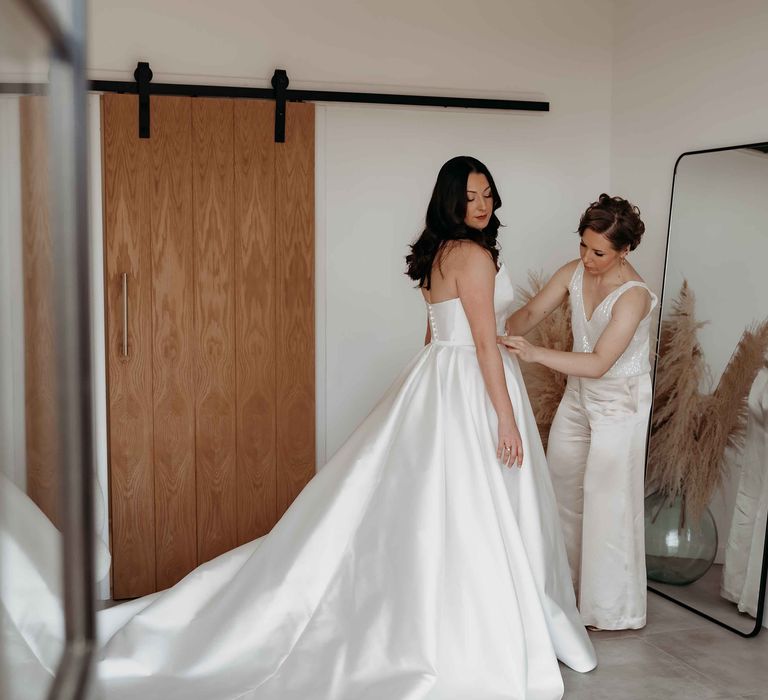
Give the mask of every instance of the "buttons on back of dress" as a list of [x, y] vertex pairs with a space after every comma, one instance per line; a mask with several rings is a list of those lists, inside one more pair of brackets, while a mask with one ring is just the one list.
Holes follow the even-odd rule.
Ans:
[[431, 304], [427, 303], [429, 323], [430, 323], [431, 336], [431, 340], [435, 341], [439, 339], [437, 331], [437, 325], [434, 317], [433, 308]]

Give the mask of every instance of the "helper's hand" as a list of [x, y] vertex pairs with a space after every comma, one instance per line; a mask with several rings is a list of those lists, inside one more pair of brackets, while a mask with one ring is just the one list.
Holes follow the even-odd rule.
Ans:
[[540, 348], [532, 344], [524, 338], [520, 336], [500, 336], [497, 341], [504, 345], [511, 352], [516, 355], [525, 362], [537, 362], [537, 356]]

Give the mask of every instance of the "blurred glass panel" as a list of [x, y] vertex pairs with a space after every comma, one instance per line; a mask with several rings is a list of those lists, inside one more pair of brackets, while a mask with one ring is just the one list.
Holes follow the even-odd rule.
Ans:
[[64, 640], [61, 586], [61, 537], [59, 533], [59, 480], [56, 443], [57, 430], [55, 369], [54, 364], [53, 262], [50, 226], [50, 155], [47, 83], [49, 70], [48, 41], [28, 13], [22, 1], [0, 0], [0, 665], [0, 697], [12, 700], [45, 699], [62, 653]]
[[47, 82], [49, 63], [48, 53], [49, 41], [20, 0], [0, 0], [0, 80], [3, 84]]

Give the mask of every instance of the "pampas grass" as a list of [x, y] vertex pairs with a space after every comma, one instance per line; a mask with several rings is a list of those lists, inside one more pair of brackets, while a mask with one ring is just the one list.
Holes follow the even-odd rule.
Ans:
[[[539, 364], [520, 362], [521, 369], [544, 448], [546, 449], [550, 430], [553, 419], [565, 389], [567, 375]], [[567, 297], [564, 302], [526, 336], [530, 343], [537, 345], [570, 352], [573, 342], [572, 335], [570, 305]], [[518, 288], [518, 294], [522, 302], [520, 306], [525, 305], [542, 289], [546, 281], [542, 272], [528, 272], [528, 288]]]
[[[660, 492], [671, 499], [681, 493], [688, 465], [680, 458], [678, 446], [688, 443], [692, 428], [686, 417], [698, 413], [699, 390], [706, 371], [702, 350], [697, 340], [697, 331], [705, 324], [694, 320], [695, 297], [685, 280], [677, 298], [673, 301], [671, 311], [661, 325], [654, 397], [654, 404], [646, 481], [646, 488], [649, 493]], [[678, 412], [678, 420], [673, 420]]]
[[705, 324], [694, 317], [695, 297], [685, 280], [670, 313], [662, 323], [646, 481], [646, 492], [663, 494], [670, 502], [680, 496], [683, 502], [683, 514], [698, 519], [710, 501], [714, 491], [722, 484], [725, 447], [741, 447], [745, 430], [748, 394], [768, 351], [768, 320], [744, 331], [715, 389], [711, 394], [702, 392], [701, 388], [708, 377], [708, 370], [696, 333]]

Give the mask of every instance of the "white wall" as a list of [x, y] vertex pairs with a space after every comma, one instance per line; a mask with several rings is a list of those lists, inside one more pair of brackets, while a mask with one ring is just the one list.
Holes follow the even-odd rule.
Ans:
[[640, 207], [648, 230], [643, 242], [634, 255], [650, 286], [660, 290], [674, 162], [685, 151], [758, 142], [768, 139], [768, 53], [768, 4], [763, 0], [735, 0], [726, 3], [716, 0], [618, 0], [616, 4], [611, 152], [611, 188], [632, 198]]
[[0, 5], [0, 62], [0, 79], [6, 82], [29, 82], [46, 81], [49, 63], [47, 39], [29, 10], [20, 3], [3, 1]]
[[[564, 3], [559, 0], [485, 0], [481, 4], [451, 0], [368, 0], [362, 3], [345, 0], [227, 0], [214, 4], [201, 0], [135, 0], [129, 4], [116, 0], [89, 2], [89, 65], [95, 78], [130, 79], [137, 60], [150, 60], [157, 81], [172, 75], [204, 81], [266, 85], [275, 67], [287, 68], [293, 87], [355, 86], [420, 92], [423, 88], [436, 89], [442, 93], [546, 96], [554, 101], [557, 109], [571, 113], [561, 94], [584, 90], [585, 101], [601, 91], [590, 83], [606, 81], [605, 66], [610, 64], [612, 2], [608, 0], [581, 0], [577, 3]], [[606, 83], [595, 107], [606, 107], [610, 85]], [[574, 120], [588, 119], [587, 113], [572, 112]]]

